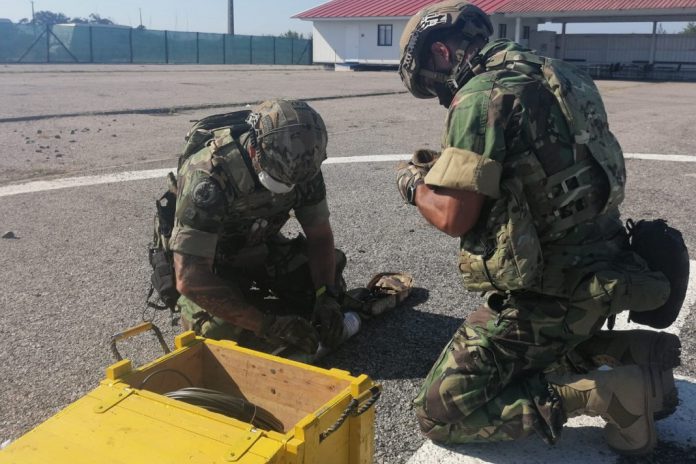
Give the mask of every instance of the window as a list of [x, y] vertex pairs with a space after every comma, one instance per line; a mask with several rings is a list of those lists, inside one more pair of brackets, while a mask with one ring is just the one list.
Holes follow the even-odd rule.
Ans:
[[527, 41], [530, 37], [530, 26], [524, 26], [523, 29], [523, 39], [527, 39]]
[[506, 38], [507, 36], [507, 25], [505, 24], [499, 24], [499, 31], [498, 38]]
[[389, 25], [384, 24], [380, 24], [378, 27], [378, 46], [392, 46], [392, 41], [393, 27], [390, 23]]

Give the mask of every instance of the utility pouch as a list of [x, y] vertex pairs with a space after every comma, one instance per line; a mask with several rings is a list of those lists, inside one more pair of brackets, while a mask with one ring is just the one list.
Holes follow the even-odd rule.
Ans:
[[156, 291], [165, 308], [174, 308], [179, 296], [176, 286], [173, 265], [170, 254], [171, 253], [162, 249], [150, 248], [149, 258], [153, 271], [151, 275], [151, 281], [152, 289]]
[[665, 303], [656, 309], [648, 311], [630, 311], [629, 319], [634, 322], [659, 329], [663, 329], [670, 326], [677, 318], [684, 302], [689, 281], [690, 265], [688, 251], [680, 231], [667, 225], [666, 221], [661, 219], [651, 221], [641, 220], [635, 223], [629, 219], [626, 225], [629, 233], [631, 249], [645, 260], [652, 271], [658, 271], [664, 274], [670, 285], [670, 292], [669, 297]]
[[541, 244], [520, 182], [514, 179], [504, 181], [501, 185], [502, 197], [493, 208], [486, 229], [497, 231], [490, 245], [469, 244], [467, 238], [463, 239], [460, 253], [459, 266], [465, 286], [469, 291], [512, 291], [531, 288], [539, 281], [543, 266]]
[[[172, 253], [169, 248], [169, 243], [174, 225], [176, 206], [176, 196], [177, 186], [176, 179], [173, 173], [168, 173], [169, 188], [156, 203], [156, 210], [154, 218], [153, 238], [148, 248], [148, 256], [152, 271], [150, 279], [151, 285], [146, 301], [147, 307], [157, 310], [169, 310], [172, 315], [172, 322], [175, 323], [174, 313], [178, 312], [176, 303], [180, 295], [176, 288], [176, 285]], [[152, 297], [156, 293], [159, 301], [153, 301]]]

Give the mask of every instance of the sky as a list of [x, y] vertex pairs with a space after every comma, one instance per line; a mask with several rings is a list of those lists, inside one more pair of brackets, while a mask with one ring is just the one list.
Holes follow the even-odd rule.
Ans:
[[[140, 9], [142, 9], [142, 24], [149, 29], [223, 33], [227, 33], [227, 0], [34, 0], [34, 11], [47, 10], [64, 13], [68, 17], [86, 17], [91, 13], [96, 13], [119, 24], [135, 27], [140, 24]], [[312, 22], [290, 19], [291, 16], [326, 2], [326, 0], [235, 0], [235, 33], [245, 35], [278, 35], [289, 30], [293, 30], [308, 35], [312, 30]], [[31, 18], [32, 5], [30, 0], [0, 0], [0, 17], [10, 19], [15, 22], [22, 18]]]
[[[34, 0], [34, 11], [47, 10], [64, 13], [68, 17], [86, 17], [91, 13], [96, 13], [119, 24], [134, 27], [140, 25], [140, 10], [142, 10], [142, 24], [149, 29], [223, 33], [227, 33], [227, 0]], [[290, 19], [291, 16], [326, 2], [328, 0], [235, 0], [235, 33], [245, 35], [278, 35], [289, 30], [297, 31], [307, 36], [312, 32], [312, 22]], [[597, 33], [610, 31], [616, 33], [652, 33], [652, 23], [612, 23], [610, 24], [569, 24], [566, 31], [570, 33]], [[17, 21], [22, 18], [31, 18], [31, 0], [0, 0], [0, 17]], [[668, 32], [680, 32], [686, 23], [663, 23], [663, 28]], [[560, 25], [556, 24], [540, 25], [540, 29], [560, 31]]]

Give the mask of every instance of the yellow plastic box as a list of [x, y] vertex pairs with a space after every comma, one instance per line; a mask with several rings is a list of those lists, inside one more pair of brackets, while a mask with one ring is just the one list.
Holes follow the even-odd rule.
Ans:
[[[207, 340], [186, 332], [175, 339], [176, 350], [136, 370], [128, 359], [108, 367], [105, 380], [95, 389], [0, 451], [0, 463], [45, 464], [144, 463], [220, 463], [355, 464], [372, 462], [374, 447], [374, 400], [380, 389], [365, 375], [354, 377], [338, 369], [327, 370], [242, 348], [231, 342]], [[261, 430], [248, 423], [167, 397], [161, 394], [187, 386], [178, 372], [183, 373], [196, 386], [235, 394], [271, 412], [283, 425], [283, 432]], [[150, 377], [143, 385], [143, 380], [156, 371], [162, 371]]]

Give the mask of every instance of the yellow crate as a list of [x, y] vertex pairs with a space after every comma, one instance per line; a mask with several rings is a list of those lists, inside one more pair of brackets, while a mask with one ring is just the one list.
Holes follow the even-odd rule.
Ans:
[[[327, 370], [242, 348], [231, 342], [207, 340], [187, 332], [175, 338], [176, 350], [136, 370], [128, 359], [118, 362], [107, 369], [105, 380], [95, 389], [11, 444], [0, 453], [0, 463], [84, 464], [105, 463], [222, 463], [344, 464], [372, 463], [374, 447], [374, 407], [369, 407], [379, 387], [364, 375], [353, 377], [347, 372], [335, 369]], [[163, 393], [187, 386], [178, 372], [183, 373], [196, 386], [236, 394], [269, 411], [283, 424], [283, 432], [262, 430], [244, 422], [166, 397]], [[347, 419], [323, 440], [322, 432], [330, 431], [343, 414]], [[143, 380], [160, 370], [143, 385]]]

